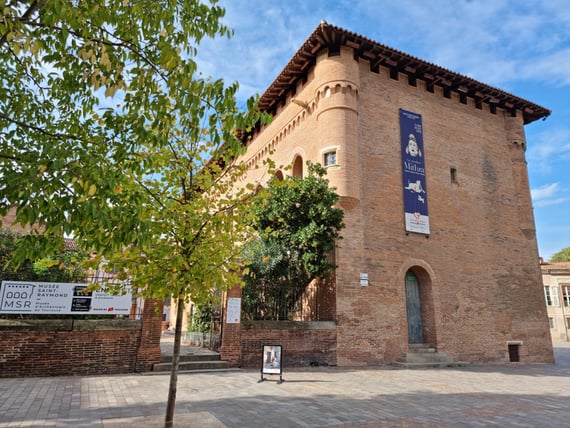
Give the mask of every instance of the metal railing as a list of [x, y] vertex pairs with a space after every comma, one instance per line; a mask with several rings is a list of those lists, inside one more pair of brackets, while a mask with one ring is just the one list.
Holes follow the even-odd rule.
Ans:
[[298, 321], [334, 321], [335, 309], [334, 287], [330, 284], [322, 281], [314, 281], [304, 287], [294, 284], [277, 284], [259, 283], [255, 286], [247, 283], [242, 292], [242, 316], [245, 320]]

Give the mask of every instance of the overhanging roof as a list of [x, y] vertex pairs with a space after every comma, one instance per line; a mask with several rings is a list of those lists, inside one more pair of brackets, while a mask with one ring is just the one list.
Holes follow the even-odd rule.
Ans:
[[259, 105], [262, 111], [274, 113], [279, 105], [284, 102], [287, 96], [296, 86], [298, 82], [306, 78], [308, 71], [315, 65], [317, 56], [323, 49], [327, 49], [331, 52], [339, 52], [342, 45], [354, 49], [355, 58], [361, 58], [369, 62], [372, 71], [377, 71], [380, 66], [387, 67], [392, 71], [406, 74], [412, 78], [425, 81], [428, 86], [439, 86], [447, 90], [454, 91], [464, 96], [470, 97], [481, 103], [486, 103], [509, 111], [518, 110], [522, 112], [525, 124], [547, 117], [552, 111], [529, 101], [513, 95], [460, 74], [412, 56], [336, 26], [321, 22], [292, 58], [279, 75], [266, 90], [260, 98]]

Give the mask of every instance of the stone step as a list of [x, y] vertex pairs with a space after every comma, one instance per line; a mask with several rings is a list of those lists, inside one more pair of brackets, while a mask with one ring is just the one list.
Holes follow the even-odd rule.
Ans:
[[430, 368], [453, 367], [462, 367], [468, 365], [468, 363], [455, 361], [455, 359], [443, 353], [438, 353], [437, 350], [428, 344], [409, 344], [408, 348], [408, 352], [404, 353], [401, 358], [398, 359], [394, 365], [403, 368]]
[[[179, 362], [179, 372], [195, 371], [214, 370], [223, 370], [229, 368], [229, 364], [227, 361], [223, 361], [219, 360], [199, 361], [183, 361]], [[162, 362], [164, 363], [153, 364], [153, 372], [168, 372], [171, 370], [172, 366], [171, 362]]]
[[[211, 352], [207, 353], [187, 354], [180, 355], [179, 362], [201, 361], [215, 361], [220, 360], [220, 355], [215, 352]], [[172, 361], [172, 356], [163, 354], [161, 357], [161, 363], [168, 363]]]
[[434, 348], [428, 343], [409, 343], [408, 346], [409, 349], [415, 349], [430, 348]]
[[435, 353], [437, 352], [435, 348], [431, 347], [424, 347], [418, 348], [420, 347], [415, 348], [409, 347], [409, 352], [412, 353], [422, 354], [425, 353]]
[[411, 369], [419, 369], [440, 368], [463, 367], [469, 366], [469, 363], [463, 362], [458, 362], [455, 361], [451, 362], [429, 362], [423, 363], [419, 362], [415, 363], [407, 362], [397, 362], [393, 365], [400, 368]]
[[408, 352], [403, 356], [402, 360], [406, 362], [413, 363], [430, 363], [437, 362], [444, 363], [453, 362], [454, 359], [444, 354], [434, 353], [418, 353]]

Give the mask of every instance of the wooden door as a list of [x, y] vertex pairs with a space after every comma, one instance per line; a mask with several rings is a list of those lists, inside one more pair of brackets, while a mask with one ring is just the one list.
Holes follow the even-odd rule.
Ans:
[[419, 285], [416, 277], [413, 273], [409, 272], [406, 275], [405, 285], [406, 297], [407, 320], [408, 326], [408, 343], [423, 343], [423, 332], [421, 314], [421, 304], [419, 290]]

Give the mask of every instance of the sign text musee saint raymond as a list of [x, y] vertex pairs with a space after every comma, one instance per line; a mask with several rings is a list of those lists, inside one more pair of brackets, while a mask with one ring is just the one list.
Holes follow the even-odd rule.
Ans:
[[9, 314], [77, 314], [85, 315], [89, 314], [128, 315], [130, 311], [131, 299], [130, 287], [126, 286], [124, 295], [114, 295], [106, 294], [104, 289], [97, 291], [87, 291], [87, 284], [16, 281], [2, 281], [0, 292], [0, 313]]

